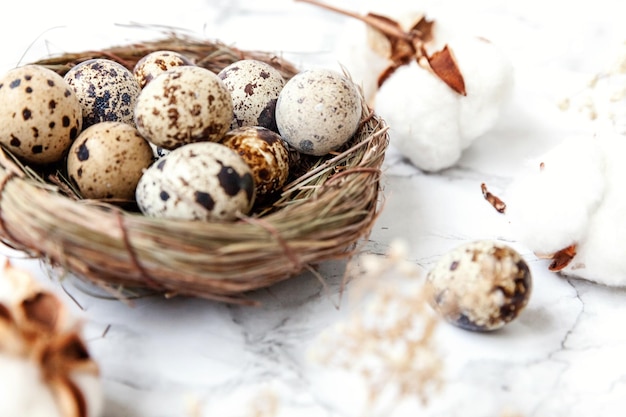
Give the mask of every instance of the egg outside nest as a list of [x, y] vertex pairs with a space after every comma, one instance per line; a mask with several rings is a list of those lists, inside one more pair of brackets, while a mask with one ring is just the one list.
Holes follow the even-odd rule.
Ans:
[[467, 330], [485, 332], [500, 329], [518, 317], [528, 303], [532, 288], [532, 278], [528, 265], [518, 252], [506, 245], [488, 240], [480, 240], [461, 245], [442, 256], [428, 274], [426, 280], [426, 289], [430, 294], [430, 303], [434, 310], [448, 322], [454, 325]]

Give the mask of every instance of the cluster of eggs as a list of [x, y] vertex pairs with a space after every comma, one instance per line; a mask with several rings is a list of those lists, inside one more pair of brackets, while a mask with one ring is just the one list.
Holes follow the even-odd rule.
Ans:
[[249, 214], [258, 198], [277, 194], [291, 173], [289, 152], [321, 156], [339, 148], [355, 134], [362, 116], [361, 96], [353, 82], [340, 73], [326, 69], [309, 69], [287, 79], [270, 64], [255, 59], [242, 59], [215, 73], [194, 63], [180, 52], [162, 50], [149, 53], [137, 62], [132, 70], [110, 59], [94, 58], [75, 65], [63, 76], [45, 67], [34, 64], [13, 68], [0, 79], [0, 144], [26, 163], [39, 165], [63, 162], [71, 182], [83, 198], [134, 201], [143, 214], [158, 217], [195, 220], [232, 220], [243, 214]]

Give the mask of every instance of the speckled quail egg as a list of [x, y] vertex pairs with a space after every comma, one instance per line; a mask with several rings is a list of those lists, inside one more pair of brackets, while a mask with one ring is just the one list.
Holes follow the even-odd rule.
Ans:
[[143, 172], [154, 161], [151, 147], [134, 126], [121, 122], [101, 122], [88, 127], [82, 132], [71, 146], [67, 159], [67, 168], [69, 177], [77, 187], [82, 197], [94, 199], [107, 199], [134, 200], [136, 186]]
[[233, 108], [231, 94], [217, 75], [209, 70], [198, 66], [178, 66], [160, 74], [145, 86], [138, 98], [135, 110], [135, 118], [136, 126], [144, 137], [157, 146], [170, 150], [186, 144], [205, 141], [218, 142], [230, 128]]
[[138, 81], [140, 88], [142, 88], [158, 75], [174, 67], [192, 65], [194, 64], [191, 59], [179, 52], [167, 50], [158, 50], [150, 53], [141, 58], [135, 65], [133, 69], [133, 73]]
[[78, 98], [70, 87], [59, 74], [45, 67], [36, 65], [27, 65], [9, 70], [0, 79], [0, 142], [15, 155], [30, 163], [46, 164], [60, 160], [82, 129], [82, 111]]
[[297, 74], [286, 83], [279, 96], [276, 107], [276, 119], [278, 130], [283, 139], [301, 153], [320, 156], [335, 150], [345, 143], [353, 136], [359, 125], [362, 113], [362, 99], [358, 90], [352, 81], [346, 77], [334, 71], [326, 69], [310, 69]]
[[248, 126], [235, 129], [228, 132], [220, 143], [236, 151], [250, 167], [252, 171], [256, 188], [257, 197], [269, 195], [279, 190], [285, 183], [289, 174], [289, 153], [286, 145], [280, 136], [275, 132], [264, 127], [256, 126]]
[[113, 60], [101, 58], [94, 58], [82, 62], [73, 67], [65, 74], [64, 79], [73, 88], [81, 103], [83, 110], [83, 127], [85, 128], [99, 122], [108, 121], [118, 121], [133, 124], [134, 110], [135, 104], [140, 91], [139, 85], [131, 71]]
[[284, 79], [280, 72], [269, 64], [258, 60], [250, 59], [242, 59], [222, 69], [218, 74], [230, 92], [233, 100], [233, 118], [231, 129], [246, 126], [260, 126], [278, 132], [275, 117], [275, 110], [278, 97], [285, 83]]
[[221, 144], [213, 142], [199, 142], [185, 145], [173, 150], [158, 160], [145, 171], [140, 180], [136, 192], [136, 200], [142, 213], [148, 216], [175, 219], [198, 220], [216, 220], [231, 221], [241, 214], [248, 214], [252, 208], [255, 197], [255, 187], [252, 172], [244, 160], [233, 150]]
[[164, 148], [153, 144], [154, 143], [149, 142], [150, 145], [153, 151], [153, 153], [154, 157], [158, 159], [159, 158], [166, 155], [171, 151], [169, 150]]
[[527, 264], [518, 252], [508, 246], [498, 242], [487, 240], [480, 240], [463, 244], [443, 255], [429, 272], [426, 281], [426, 287], [431, 296], [430, 305], [447, 321], [459, 327], [474, 331], [492, 331], [500, 328], [518, 317], [529, 301], [532, 287], [531, 273]]

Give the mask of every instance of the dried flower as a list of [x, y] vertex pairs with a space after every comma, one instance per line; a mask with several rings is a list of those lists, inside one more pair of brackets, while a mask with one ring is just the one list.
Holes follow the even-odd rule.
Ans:
[[396, 243], [387, 256], [366, 255], [361, 258], [361, 268], [356, 267], [350, 273], [360, 276], [359, 281], [354, 283], [352, 301], [359, 305], [347, 319], [321, 335], [312, 352], [317, 360], [326, 366], [343, 369], [361, 376], [367, 387], [368, 410], [381, 405], [382, 397], [391, 393], [391, 404], [397, 405], [402, 399], [415, 398], [425, 403], [442, 385], [442, 361], [437, 351], [433, 337], [438, 320], [428, 305], [427, 296], [417, 267], [406, 260], [404, 249]]
[[602, 70], [591, 76], [581, 90], [560, 100], [557, 104], [561, 110], [577, 112], [587, 119], [593, 122], [597, 129], [609, 131], [622, 134], [626, 134], [626, 41], [624, 41], [616, 51], [614, 60]]

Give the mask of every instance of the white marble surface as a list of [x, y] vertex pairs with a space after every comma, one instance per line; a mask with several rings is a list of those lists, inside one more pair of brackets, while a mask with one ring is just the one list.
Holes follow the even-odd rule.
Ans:
[[[538, 259], [514, 238], [506, 216], [497, 213], [480, 195], [481, 182], [506, 201], [506, 189], [526, 159], [540, 154], [570, 134], [589, 133], [596, 129], [581, 113], [560, 111], [557, 101], [584, 88], [586, 80], [610, 63], [626, 38], [620, 6], [613, 0], [562, 2], [522, 0], [446, 0], [421, 3], [430, 14], [451, 20], [505, 47], [516, 67], [516, 88], [513, 100], [496, 126], [469, 149], [457, 166], [436, 174], [425, 174], [405, 163], [391, 147], [385, 165], [384, 185], [385, 205], [365, 250], [382, 256], [397, 239], [406, 242], [409, 262], [424, 273], [444, 252], [465, 241], [486, 238], [505, 241], [520, 251], [531, 267], [535, 284], [529, 305], [519, 318], [501, 331], [490, 334], [470, 333], [443, 323], [437, 327], [433, 342], [443, 361], [443, 387], [424, 405], [409, 396], [387, 411], [365, 405], [362, 379], [356, 373], [346, 372], [312, 360], [311, 352], [320, 343], [319, 334], [346, 320], [352, 306], [348, 295], [340, 296], [343, 264], [322, 265], [321, 271], [329, 286], [324, 289], [313, 276], [306, 274], [252, 295], [263, 303], [259, 308], [226, 305], [197, 299], [137, 299], [132, 306], [93, 295], [93, 290], [71, 279], [61, 285], [77, 302], [66, 296], [56, 281], [50, 283], [84, 321], [88, 346], [101, 367], [106, 403], [104, 417], [291, 416], [508, 416], [557, 417], [622, 416], [626, 401], [626, 363], [623, 358], [626, 341], [623, 325], [626, 315], [626, 292], [560, 276], [547, 271], [547, 261]], [[332, 52], [346, 19], [306, 5], [285, 0], [258, 2], [250, 0], [199, 0], [175, 2], [119, 1], [88, 3], [70, 0], [53, 2], [11, 2], [3, 12], [1, 69], [62, 50], [80, 50], [154, 36], [154, 31], [138, 29], [137, 24], [182, 28], [200, 36], [220, 39], [243, 47], [281, 51], [301, 67], [320, 65], [334, 67], [342, 60]], [[26, 260], [6, 249], [2, 252], [49, 283], [48, 277], [37, 261]], [[362, 1], [337, 0], [334, 4], [353, 9], [369, 10]]]

